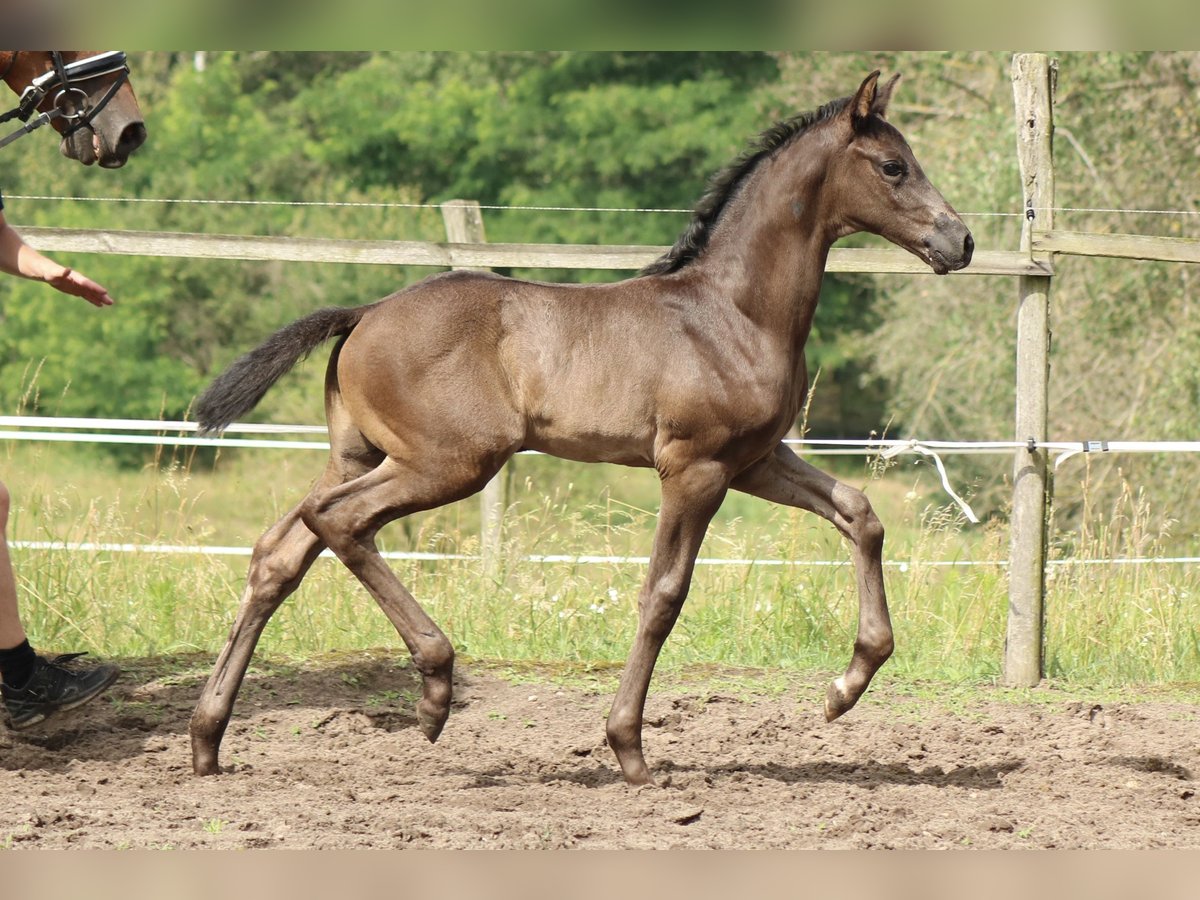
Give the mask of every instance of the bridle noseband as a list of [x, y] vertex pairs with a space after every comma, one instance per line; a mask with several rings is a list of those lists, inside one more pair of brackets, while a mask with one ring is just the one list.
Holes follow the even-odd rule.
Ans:
[[[0, 148], [57, 118], [64, 118], [70, 125], [63, 133], [64, 138], [90, 124], [111, 100], [128, 78], [129, 72], [126, 55], [123, 51], [110, 51], [65, 64], [60, 51], [51, 51], [54, 68], [35, 79], [21, 93], [18, 106], [0, 116], [0, 124], [16, 118], [27, 124], [0, 140]], [[94, 105], [89, 105], [88, 94], [78, 84], [111, 74], [118, 75], [102, 98]], [[55, 91], [52, 108], [29, 121], [33, 114], [51, 92]], [[18, 52], [14, 51], [13, 62]]]

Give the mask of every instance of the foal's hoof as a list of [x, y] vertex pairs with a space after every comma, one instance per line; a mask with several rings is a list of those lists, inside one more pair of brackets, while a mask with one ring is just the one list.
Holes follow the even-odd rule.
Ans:
[[419, 726], [424, 734], [431, 743], [436, 743], [446, 723], [450, 711], [448, 705], [440, 707], [423, 700], [417, 703], [416, 713]]
[[[619, 751], [614, 747], [614, 751], [626, 782], [630, 787], [637, 787], [656, 784], [650, 772], [640, 748]], [[609, 741], [612, 747], [612, 737]]]
[[625, 780], [628, 785], [635, 788], [642, 787], [658, 787], [659, 785], [647, 769], [646, 771], [633, 774], [625, 774]]
[[858, 697], [851, 697], [845, 688], [844, 679], [839, 677], [830, 684], [827, 691], [824, 707], [826, 721], [831, 722], [850, 710], [857, 703]]

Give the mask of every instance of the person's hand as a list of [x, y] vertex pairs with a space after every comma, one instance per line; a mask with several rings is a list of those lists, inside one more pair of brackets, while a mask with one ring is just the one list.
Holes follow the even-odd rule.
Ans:
[[61, 274], [46, 279], [47, 283], [57, 290], [65, 294], [82, 297], [94, 306], [103, 307], [112, 305], [114, 301], [104, 287], [81, 274], [69, 268], [65, 268]]

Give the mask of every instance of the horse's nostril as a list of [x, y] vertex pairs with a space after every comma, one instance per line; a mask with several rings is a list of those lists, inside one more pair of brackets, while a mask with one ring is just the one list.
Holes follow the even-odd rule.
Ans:
[[968, 232], [964, 240], [963, 251], [964, 249], [964, 256], [968, 261], [973, 254], [974, 246], [973, 236]]
[[143, 123], [139, 122], [129, 123], [122, 131], [118, 143], [118, 147], [123, 156], [127, 156], [143, 144], [147, 136], [147, 132]]

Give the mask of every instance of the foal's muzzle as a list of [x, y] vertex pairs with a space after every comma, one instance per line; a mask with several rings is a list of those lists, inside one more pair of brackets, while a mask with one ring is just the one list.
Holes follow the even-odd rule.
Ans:
[[935, 220], [934, 229], [924, 241], [924, 248], [927, 261], [936, 273], [940, 275], [965, 268], [973, 257], [974, 243], [972, 235], [959, 218], [943, 214]]

